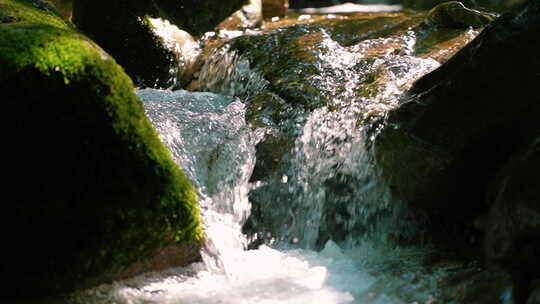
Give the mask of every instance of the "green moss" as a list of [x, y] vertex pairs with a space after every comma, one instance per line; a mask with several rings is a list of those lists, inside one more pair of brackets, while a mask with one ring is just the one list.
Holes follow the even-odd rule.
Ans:
[[133, 263], [149, 259], [160, 247], [188, 242], [200, 242], [202, 235], [197, 199], [194, 189], [174, 161], [145, 115], [142, 105], [135, 94], [132, 82], [111, 57], [86, 37], [57, 20], [42, 23], [18, 22], [0, 25], [0, 87], [5, 118], [0, 123], [1, 128], [11, 131], [3, 138], [10, 148], [2, 150], [2, 158], [9, 162], [2, 171], [9, 177], [2, 204], [2, 231], [13, 231], [3, 240], [10, 249], [0, 263], [0, 274], [12, 278], [11, 290], [14, 294], [31, 292], [43, 294], [70, 290], [111, 280]]
[[67, 29], [72, 27], [70, 23], [62, 17], [61, 13], [52, 5], [48, 2], [43, 0], [0, 0], [0, 24], [7, 23], [30, 24], [36, 23], [53, 25], [54, 26]]

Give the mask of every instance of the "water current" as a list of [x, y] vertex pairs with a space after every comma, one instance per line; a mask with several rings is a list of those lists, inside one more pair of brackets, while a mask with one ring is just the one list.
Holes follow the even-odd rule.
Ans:
[[[341, 87], [354, 88], [363, 77], [377, 69], [385, 79], [384, 87], [379, 88], [377, 95], [369, 98], [354, 98], [352, 90], [335, 95], [333, 106], [310, 111], [292, 110], [279, 127], [294, 136], [294, 146], [286, 155], [280, 173], [263, 180], [250, 180], [256, 161], [256, 145], [275, 130], [255, 127], [246, 122], [246, 97], [265, 88], [264, 79], [243, 60], [232, 54], [222, 56], [229, 72], [214, 93], [144, 89], [137, 91], [150, 119], [178, 163], [184, 170], [198, 192], [206, 237], [206, 248], [202, 251], [203, 261], [184, 268], [175, 268], [157, 273], [149, 273], [130, 279], [102, 285], [83, 292], [73, 302], [91, 304], [272, 303], [321, 303], [326, 304], [349, 303], [434, 303], [441, 293], [436, 282], [452, 271], [451, 267], [427, 271], [422, 265], [422, 259], [430, 253], [429, 249], [396, 246], [391, 240], [417, 233], [413, 222], [408, 219], [406, 208], [393, 199], [373, 168], [369, 145], [372, 135], [362, 123], [381, 116], [389, 109], [397, 105], [398, 96], [416, 79], [438, 66], [434, 60], [416, 58], [406, 53], [416, 39], [411, 32], [392, 39], [404, 46], [405, 52], [387, 55], [384, 59], [373, 61], [360, 72], [357, 68], [369, 46], [389, 42], [375, 39], [345, 48], [328, 39], [331, 56], [322, 52], [319, 57], [321, 71], [333, 71], [314, 80], [326, 91], [335, 90], [337, 78]], [[258, 200], [257, 217], [251, 217], [252, 205], [250, 195]], [[241, 231], [248, 220], [251, 228], [248, 236]]]

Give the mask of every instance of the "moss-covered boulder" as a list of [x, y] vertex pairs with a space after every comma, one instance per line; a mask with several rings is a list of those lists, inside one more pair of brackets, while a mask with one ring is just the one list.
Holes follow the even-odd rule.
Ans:
[[534, 288], [534, 281], [540, 279], [540, 266], [538, 259], [540, 252], [540, 181], [539, 173], [540, 163], [540, 137], [536, 136], [532, 141], [526, 144], [502, 167], [495, 180], [490, 186], [487, 201], [490, 207], [485, 228], [485, 254], [488, 261], [496, 265], [501, 266], [513, 275], [515, 303], [525, 303], [527, 298]]
[[180, 65], [173, 51], [160, 36], [156, 35], [154, 27], [148, 18], [158, 16], [153, 6], [147, 1], [135, 1], [121, 0], [115, 1], [93, 0], [77, 0], [73, 9], [73, 21], [79, 29], [89, 36], [107, 52], [113, 56], [131, 78], [137, 86], [159, 88], [171, 87], [176, 83]]
[[389, 112], [386, 126], [375, 141], [375, 153], [383, 176], [393, 189], [395, 194], [419, 210], [440, 234], [440, 241], [452, 237], [451, 231], [461, 234], [468, 224], [485, 209], [483, 203], [487, 185], [497, 170], [522, 141], [526, 140], [538, 127], [538, 116], [540, 112], [540, 100], [536, 89], [539, 81], [538, 67], [540, 63], [537, 53], [540, 48], [540, 1], [535, 0], [501, 17], [491, 24], [469, 44], [439, 68], [417, 81], [402, 100], [403, 104], [398, 108]]
[[216, 0], [152, 0], [160, 15], [182, 29], [194, 35], [199, 35], [211, 30], [219, 23], [249, 2], [248, 0], [230, 0], [226, 1]]
[[465, 7], [462, 2], [456, 1], [449, 1], [440, 4], [430, 10], [427, 16], [427, 21], [435, 24], [439, 26], [461, 28], [485, 26], [494, 20], [495, 20], [495, 15], [490, 14]]
[[196, 194], [181, 170], [176, 165], [145, 115], [143, 107], [134, 93], [133, 84], [114, 59], [88, 38], [76, 31], [43, 0], [0, 0], [0, 80], [1, 100], [3, 112], [0, 126], [5, 132], [2, 153], [4, 178], [1, 213], [2, 248], [0, 274], [9, 280], [3, 286], [12, 295], [38, 295], [68, 291], [116, 278], [136, 262], [144, 263], [161, 248], [183, 244], [198, 244], [201, 234]]

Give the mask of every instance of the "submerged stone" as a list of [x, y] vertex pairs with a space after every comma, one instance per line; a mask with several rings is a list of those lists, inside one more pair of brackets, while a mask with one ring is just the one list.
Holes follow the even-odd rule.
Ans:
[[[54, 294], [92, 285], [119, 278], [136, 263], [145, 264], [163, 248], [170, 246], [177, 248], [183, 244], [197, 247], [202, 236], [196, 194], [189, 182], [174, 162], [145, 115], [143, 107], [135, 95], [132, 82], [110, 55], [76, 30], [44, 1], [22, 0], [0, 0], [0, 16], [11, 15], [19, 21], [0, 25], [0, 85], [3, 115], [0, 125], [6, 132], [4, 139], [10, 146], [2, 151], [2, 159], [8, 161], [3, 168], [5, 176], [2, 209], [3, 248], [0, 272], [9, 281], [3, 285], [11, 293], [6, 297]], [[176, 264], [186, 263], [199, 257], [192, 252]], [[152, 266], [143, 266], [138, 269], [147, 270]]]

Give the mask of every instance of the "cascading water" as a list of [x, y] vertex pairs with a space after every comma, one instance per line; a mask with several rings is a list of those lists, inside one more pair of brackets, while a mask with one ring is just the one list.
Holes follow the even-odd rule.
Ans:
[[[199, 303], [433, 303], [439, 294], [437, 280], [453, 270], [443, 267], [427, 274], [420, 261], [428, 253], [428, 249], [400, 248], [392, 245], [389, 240], [415, 234], [414, 223], [408, 219], [407, 210], [393, 199], [373, 168], [369, 144], [376, 132], [372, 123], [397, 104], [398, 97], [415, 79], [437, 67], [437, 61], [411, 56], [415, 39], [413, 31], [397, 36], [367, 40], [349, 47], [342, 47], [323, 32], [325, 44], [318, 55], [320, 73], [311, 80], [332, 98], [331, 105], [310, 111], [286, 108], [286, 119], [273, 128], [257, 128], [246, 122], [246, 100], [264, 90], [268, 84], [260, 74], [250, 69], [248, 60], [225, 48], [204, 66], [200, 77], [214, 93], [199, 93], [146, 89], [137, 91], [154, 126], [198, 191], [207, 241], [202, 263], [145, 275], [85, 291], [73, 298], [75, 303], [162, 304]], [[256, 145], [274, 131], [284, 132], [294, 138], [294, 146], [285, 154], [282, 167], [273, 175], [263, 180], [250, 180], [256, 161]], [[375, 83], [377, 93], [360, 97], [355, 89], [375, 73], [384, 81], [384, 85]], [[378, 51], [378, 45], [398, 45], [399, 52], [384, 54], [382, 59], [366, 60], [366, 53]], [[257, 200], [257, 216], [250, 216], [253, 210], [249, 199]], [[242, 234], [242, 228], [248, 220], [249, 236]], [[249, 244], [259, 244], [257, 249], [245, 250]]]

